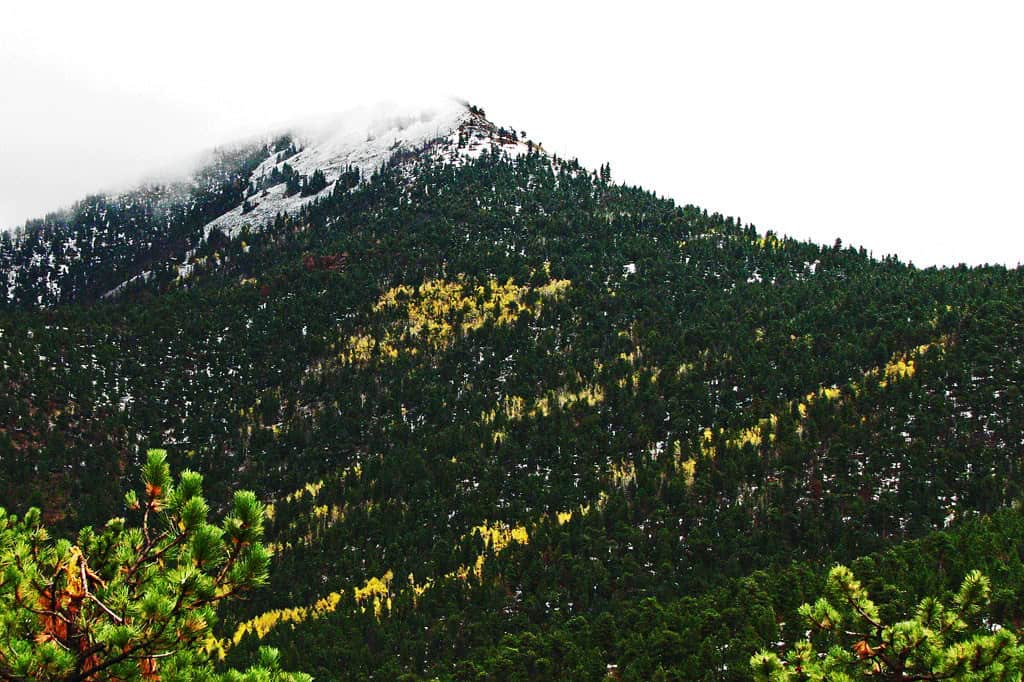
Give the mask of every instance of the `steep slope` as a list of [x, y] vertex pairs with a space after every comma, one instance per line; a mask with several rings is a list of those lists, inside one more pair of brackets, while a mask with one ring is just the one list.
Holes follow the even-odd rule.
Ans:
[[280, 215], [288, 215], [335, 191], [347, 191], [396, 156], [420, 154], [455, 164], [496, 148], [514, 157], [528, 152], [535, 145], [518, 139], [517, 132], [496, 127], [477, 108], [452, 100], [432, 108], [403, 110], [392, 106], [362, 109], [272, 135], [266, 139], [215, 152], [212, 159], [186, 179], [162, 185], [149, 185], [117, 195], [95, 195], [68, 209], [29, 223], [0, 243], [0, 281], [6, 285], [0, 306], [27, 308], [108, 298], [151, 281], [156, 289], [191, 273], [196, 264], [193, 257], [215, 232], [217, 240], [261, 229]]
[[[167, 446], [176, 465], [202, 471], [213, 504], [224, 504], [236, 487], [252, 487], [272, 508], [268, 539], [276, 549], [271, 586], [226, 616], [219, 646], [234, 661], [264, 642], [280, 647], [287, 667], [305, 669], [321, 679], [630, 679], [744, 679], [752, 650], [800, 634], [795, 605], [818, 591], [820, 571], [833, 561], [857, 561], [858, 573], [901, 600], [946, 589], [976, 565], [993, 573], [1001, 622], [1022, 618], [1021, 514], [1011, 508], [1022, 493], [1024, 275], [1000, 267], [920, 270], [858, 250], [797, 242], [609, 180], [610, 173], [551, 158], [469, 109], [447, 135], [399, 150], [357, 183], [315, 193], [259, 229], [212, 228], [195, 246], [190, 277], [140, 283], [132, 294], [92, 304], [0, 313], [0, 500], [12, 510], [41, 504], [49, 520], [66, 530], [122, 513], [123, 478], [148, 446]], [[305, 173], [333, 155], [307, 137]], [[260, 164], [292, 147], [290, 138], [262, 153]], [[345, 151], [331, 174], [355, 162]]]
[[82, 200], [70, 208], [27, 223], [13, 234], [4, 232], [0, 246], [0, 306], [12, 308], [38, 308], [73, 302], [95, 300], [130, 278], [149, 279], [170, 260], [198, 243], [203, 225], [240, 201], [246, 177], [267, 151], [261, 143], [218, 151], [212, 154], [212, 160], [188, 179], [167, 184], [147, 185], [115, 196], [95, 195]]
[[[330, 192], [333, 185], [347, 172], [355, 170], [363, 177], [369, 177], [394, 155], [419, 151], [429, 146], [434, 156], [453, 162], [463, 156], [474, 157], [496, 146], [516, 156], [527, 151], [527, 144], [520, 142], [513, 131], [501, 131], [485, 118], [482, 111], [452, 100], [440, 108], [405, 113], [376, 110], [357, 110], [318, 124], [306, 126], [304, 132], [292, 134], [293, 145], [288, 153], [270, 154], [250, 175], [247, 207], [239, 206], [207, 224], [206, 231], [217, 229], [233, 237], [246, 225], [257, 228], [273, 220], [279, 213], [292, 214], [301, 207]], [[323, 186], [318, 190], [288, 194], [287, 183], [282, 181], [285, 162], [299, 178], [310, 179], [318, 172], [324, 175]]]

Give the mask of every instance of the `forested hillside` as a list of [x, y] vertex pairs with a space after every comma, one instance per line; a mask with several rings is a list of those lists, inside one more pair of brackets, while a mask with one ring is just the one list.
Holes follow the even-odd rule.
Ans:
[[42, 219], [29, 221], [13, 235], [5, 232], [0, 247], [0, 298], [6, 307], [33, 308], [64, 303], [92, 301], [118, 292], [131, 282], [168, 279], [175, 270], [171, 262], [175, 256], [195, 247], [204, 237], [203, 225], [243, 200], [248, 175], [264, 155], [288, 144], [286, 139], [270, 145], [252, 144], [218, 151], [189, 180], [149, 184], [119, 195], [97, 194]]
[[[124, 513], [122, 499], [148, 448], [166, 448], [173, 466], [202, 472], [210, 505], [224, 511], [238, 487], [250, 488], [269, 506], [266, 539], [273, 552], [268, 585], [223, 613], [216, 649], [241, 668], [263, 644], [280, 649], [283, 668], [311, 673], [319, 680], [750, 679], [749, 658], [761, 648], [779, 651], [804, 635], [795, 609], [820, 593], [830, 566], [841, 561], [896, 608], [954, 590], [972, 568], [986, 571], [993, 583], [993, 618], [1018, 628], [1024, 615], [1023, 402], [1024, 275], [1001, 267], [919, 269], [854, 248], [799, 242], [611, 180], [609, 167], [593, 172], [530, 145], [515, 158], [497, 146], [453, 163], [449, 156], [404, 150], [373, 174], [350, 169], [295, 212], [235, 234], [202, 231], [207, 202], [242, 203], [258, 155], [244, 156], [173, 224], [188, 227], [125, 250], [132, 267], [71, 271], [78, 297], [21, 292], [0, 314], [0, 505], [19, 513], [38, 505], [47, 521], [65, 532]], [[40, 223], [24, 241], [4, 247], [3, 282], [47, 263], [16, 256], [103, 208], [86, 201], [70, 219]], [[171, 269], [99, 298], [187, 234], [192, 267], [187, 278]], [[110, 232], [111, 242], [152, 218], [133, 218]]]

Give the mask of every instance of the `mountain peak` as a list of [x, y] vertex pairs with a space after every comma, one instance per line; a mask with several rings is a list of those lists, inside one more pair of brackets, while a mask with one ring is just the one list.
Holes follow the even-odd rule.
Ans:
[[[338, 115], [321, 118], [290, 127], [283, 136], [292, 142], [283, 149], [268, 147], [268, 155], [251, 174], [251, 192], [243, 204], [221, 215], [206, 226], [206, 233], [217, 229], [229, 235], [236, 234], [246, 225], [256, 228], [273, 219], [278, 213], [291, 213], [332, 189], [335, 182], [348, 170], [357, 169], [362, 177], [368, 177], [395, 154], [401, 152], [427, 151], [432, 158], [458, 163], [463, 158], [475, 158], [498, 147], [514, 157], [540, 146], [519, 140], [517, 131], [498, 127], [487, 119], [483, 110], [467, 102], [450, 99], [427, 107], [400, 106], [389, 103], [355, 109]], [[308, 178], [319, 172], [323, 175], [317, 192], [295, 193], [279, 180], [283, 173]]]
[[[304, 206], [338, 189], [351, 189], [390, 162], [412, 165], [423, 161], [461, 165], [493, 150], [514, 158], [541, 147], [520, 139], [519, 132], [494, 125], [479, 107], [451, 98], [415, 106], [383, 103], [279, 127], [274, 133], [214, 151], [187, 179], [138, 188], [115, 195], [98, 194], [87, 198], [69, 209], [27, 224], [0, 254], [7, 304], [42, 307], [75, 299], [116, 296], [131, 283], [149, 278], [155, 269], [170, 268], [183, 278], [191, 274], [197, 249], [216, 232], [232, 237], [247, 229], [257, 232], [283, 214], [295, 214]], [[108, 270], [88, 265], [114, 258]]]

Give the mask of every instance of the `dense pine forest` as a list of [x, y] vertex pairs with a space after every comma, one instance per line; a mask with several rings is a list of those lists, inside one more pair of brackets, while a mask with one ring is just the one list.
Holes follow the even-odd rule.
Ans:
[[[251, 230], [202, 232], [217, 212], [260, 195], [248, 178], [264, 153], [293, 154], [291, 139], [222, 156], [202, 181], [157, 200], [96, 199], [32, 225], [1, 245], [0, 280], [12, 285], [0, 315], [0, 505], [19, 515], [36, 506], [56, 537], [132, 513], [123, 502], [151, 448], [165, 449], [172, 469], [199, 472], [211, 510], [228, 514], [237, 489], [251, 489], [266, 507], [264, 540], [271, 554], [267, 584], [222, 607], [207, 649], [220, 665], [244, 668], [273, 646], [284, 669], [305, 671], [319, 680], [749, 680], [757, 651], [787, 651], [808, 629], [796, 610], [822, 593], [833, 565], [848, 565], [891, 618], [912, 610], [924, 596], [950, 597], [975, 568], [992, 580], [988, 618], [1014, 631], [1024, 623], [1023, 437], [1024, 274], [1002, 267], [921, 269], [849, 246], [803, 243], [614, 181], [607, 165], [594, 172], [535, 148], [514, 157], [498, 147], [456, 163], [423, 150], [398, 154], [373, 173], [351, 169], [330, 184], [322, 173], [292, 184], [316, 199]], [[62, 269], [40, 256], [113, 211], [117, 218], [88, 258]], [[187, 251], [192, 265], [183, 273], [169, 256]]]

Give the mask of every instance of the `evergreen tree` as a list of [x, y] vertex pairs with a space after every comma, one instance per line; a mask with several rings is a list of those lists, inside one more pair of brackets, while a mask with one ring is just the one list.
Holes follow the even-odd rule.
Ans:
[[828, 573], [827, 595], [800, 607], [799, 613], [811, 630], [811, 639], [799, 641], [783, 660], [771, 652], [762, 652], [752, 657], [750, 663], [755, 679], [764, 682], [786, 682], [802, 680], [831, 680], [835, 682], [885, 680], [897, 682], [953, 680], [1019, 680], [1024, 669], [1024, 648], [1010, 629], [991, 623], [982, 617], [983, 607], [989, 602], [991, 591], [989, 580], [978, 571], [969, 572], [949, 606], [936, 597], [925, 597], [908, 618], [891, 624], [885, 623], [877, 606], [848, 568], [839, 564]]
[[[92, 680], [214, 680], [211, 658], [203, 648], [216, 618], [215, 607], [224, 600], [237, 598], [265, 583], [270, 554], [262, 543], [264, 509], [251, 492], [236, 492], [230, 512], [219, 526], [207, 522], [208, 506], [202, 495], [202, 476], [185, 470], [176, 481], [171, 477], [164, 450], [150, 450], [142, 470], [143, 495], [128, 493], [125, 503], [141, 520], [136, 527], [122, 518], [111, 519], [102, 529], [82, 528], [75, 543], [52, 537], [42, 523], [39, 509], [31, 509], [21, 519], [0, 508], [0, 679], [81, 682]], [[308, 677], [279, 673], [276, 652], [265, 650], [256, 667], [245, 673], [228, 673], [226, 680], [280, 679], [298, 681]]]

